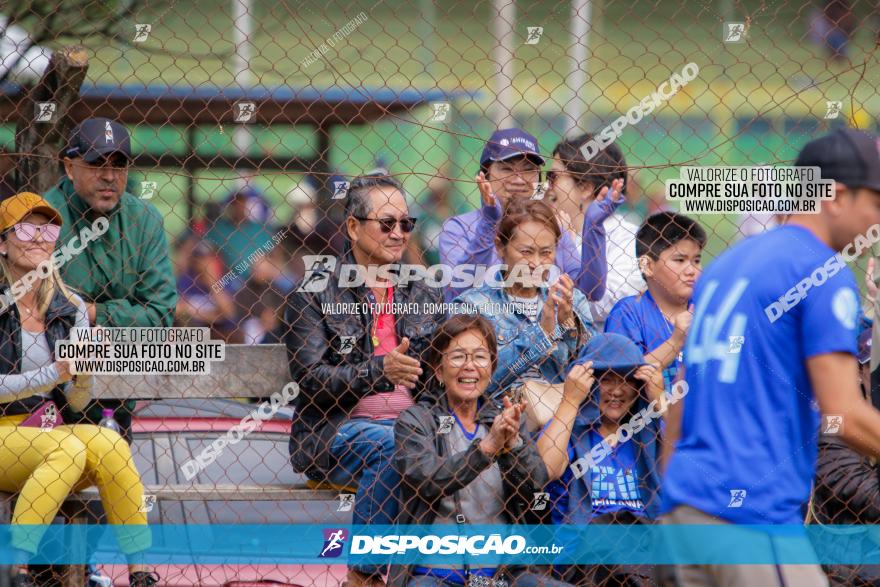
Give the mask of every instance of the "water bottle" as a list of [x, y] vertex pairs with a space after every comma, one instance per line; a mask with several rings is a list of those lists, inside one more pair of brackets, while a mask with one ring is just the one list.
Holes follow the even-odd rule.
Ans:
[[102, 418], [98, 424], [100, 427], [104, 427], [114, 431], [121, 435], [122, 433], [121, 428], [117, 421], [113, 418], [114, 411], [111, 409], [102, 409]]
[[113, 587], [112, 579], [103, 574], [93, 563], [88, 566], [89, 577], [88, 580], [88, 587]]

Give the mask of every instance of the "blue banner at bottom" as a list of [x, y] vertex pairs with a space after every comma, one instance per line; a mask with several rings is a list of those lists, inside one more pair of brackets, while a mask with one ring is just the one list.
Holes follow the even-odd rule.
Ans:
[[0, 525], [0, 565], [15, 562], [13, 546], [20, 548], [28, 544], [40, 544], [32, 564], [125, 563], [127, 553], [139, 553], [138, 559], [150, 564], [376, 564], [467, 565], [488, 567], [500, 565], [605, 564], [880, 564], [880, 527], [863, 525], [831, 526], [634, 525], [630, 526], [480, 526], [441, 525], [425, 526], [232, 525], [178, 525], [130, 526], [83, 525], [16, 526]]

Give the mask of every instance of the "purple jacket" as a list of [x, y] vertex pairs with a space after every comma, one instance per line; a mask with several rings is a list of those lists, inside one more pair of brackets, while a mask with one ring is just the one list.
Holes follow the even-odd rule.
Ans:
[[[612, 202], [607, 198], [601, 201], [594, 201], [588, 208], [584, 218], [582, 251], [578, 252], [572, 236], [565, 230], [558, 244], [556, 256], [556, 265], [569, 275], [590, 301], [598, 301], [604, 296], [607, 271], [606, 252], [606, 233], [602, 222], [624, 201]], [[494, 241], [497, 224], [501, 217], [501, 207], [497, 206], [483, 206], [479, 209], [447, 219], [444, 223], [439, 239], [440, 260], [442, 264], [452, 267], [462, 264], [470, 264], [490, 266], [501, 263]], [[444, 292], [445, 301], [451, 301], [470, 288], [455, 288], [449, 285]]]

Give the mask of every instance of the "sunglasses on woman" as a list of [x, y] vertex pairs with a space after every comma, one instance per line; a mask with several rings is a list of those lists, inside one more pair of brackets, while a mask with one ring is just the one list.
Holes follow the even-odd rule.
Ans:
[[382, 232], [388, 234], [392, 232], [399, 222], [399, 224], [402, 232], [407, 234], [413, 232], [417, 218], [407, 217], [399, 219], [389, 217], [376, 219], [376, 218], [354, 217], [358, 220], [363, 221], [371, 221], [378, 222]]
[[35, 240], [37, 235], [40, 234], [44, 242], [54, 243], [59, 239], [61, 227], [55, 224], [48, 224], [38, 225], [25, 222], [21, 222], [14, 225], [15, 234], [18, 239], [22, 241], [29, 242]]

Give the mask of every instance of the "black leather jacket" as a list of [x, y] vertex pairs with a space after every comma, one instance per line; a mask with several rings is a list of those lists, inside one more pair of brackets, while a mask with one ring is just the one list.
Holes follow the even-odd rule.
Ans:
[[[20, 316], [16, 305], [12, 304], [5, 308], [0, 302], [0, 374], [15, 374], [20, 373], [22, 355], [21, 340], [21, 325]], [[50, 350], [54, 353], [55, 341], [69, 338], [69, 332], [75, 325], [77, 309], [57, 288], [46, 313], [45, 322], [45, 334]], [[0, 415], [16, 415], [29, 413], [46, 400], [39, 396], [33, 396], [0, 405]], [[60, 387], [56, 387], [51, 392], [52, 398], [62, 411], [62, 418], [68, 420], [66, 401]], [[9, 286], [3, 286], [0, 294], [6, 294]]]
[[[837, 435], [820, 434], [816, 478], [812, 504], [812, 512], [817, 523], [840, 525], [864, 525], [864, 533], [839, 536], [837, 543], [840, 551], [850, 554], [860, 553], [866, 557], [877, 557], [865, 547], [874, 543], [867, 537], [870, 529], [880, 522], [880, 480], [877, 466], [851, 448]], [[849, 565], [837, 564], [825, 566], [831, 585], [880, 585], [880, 565]]]
[[[329, 273], [325, 289], [317, 292], [303, 292], [303, 281], [288, 298], [284, 316], [284, 342], [287, 348], [291, 379], [299, 384], [300, 394], [294, 402], [295, 415], [291, 433], [290, 452], [294, 469], [317, 481], [323, 481], [334, 463], [328, 448], [338, 429], [361, 398], [373, 393], [393, 391], [394, 385], [383, 376], [384, 357], [375, 357], [372, 337], [373, 317], [367, 312], [339, 312], [326, 308], [326, 304], [369, 304], [368, 288], [338, 286], [339, 266]], [[444, 318], [443, 314], [423, 312], [442, 302], [441, 289], [428, 287], [424, 282], [419, 281], [394, 287], [393, 303], [407, 305], [407, 311], [395, 313], [395, 329], [399, 342], [406, 336], [411, 341], [407, 355], [422, 359], [435, 329]], [[341, 264], [355, 263], [350, 254], [341, 259]], [[422, 383], [427, 379], [427, 367], [423, 364]]]
[[[426, 394], [425, 400], [402, 412], [395, 425], [396, 465], [402, 476], [400, 495], [401, 510], [397, 520], [397, 524], [433, 524], [436, 519], [440, 501], [470, 484], [494, 462], [479, 449], [479, 440], [475, 440], [465, 451], [451, 455], [447, 443], [448, 435], [438, 433], [441, 417], [450, 415], [445, 393]], [[510, 524], [535, 524], [547, 521], [545, 516], [530, 509], [535, 493], [542, 491], [549, 479], [546, 467], [523, 421], [520, 446], [498, 456], [497, 461], [501, 473], [505, 506], [502, 516]], [[388, 581], [389, 587], [404, 587], [411, 571], [408, 566], [392, 565]], [[477, 415], [477, 421], [488, 428], [499, 411], [499, 405], [487, 400]]]

